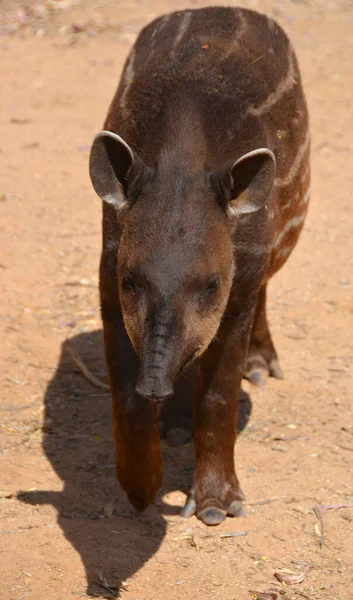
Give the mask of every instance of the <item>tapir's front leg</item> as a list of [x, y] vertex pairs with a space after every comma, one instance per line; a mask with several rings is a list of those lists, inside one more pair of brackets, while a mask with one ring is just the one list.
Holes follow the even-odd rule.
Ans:
[[241, 501], [243, 497], [235, 472], [234, 461], [234, 447], [236, 435], [238, 400], [243, 370], [249, 343], [253, 314], [253, 308], [234, 317], [225, 317], [216, 339], [208, 349], [201, 362], [201, 376], [200, 387], [195, 402], [195, 429], [194, 433], [196, 460], [196, 465], [193, 488], [181, 515], [188, 517], [195, 513], [206, 525], [217, 525], [228, 515], [241, 516], [242, 512]]
[[117, 476], [122, 487], [127, 494], [130, 501], [137, 509], [143, 510], [153, 501], [155, 494], [162, 482], [162, 462], [160, 446], [157, 405], [137, 395], [134, 390], [138, 372], [138, 361], [127, 335], [120, 315], [116, 315], [114, 319], [103, 319], [106, 358], [112, 394]]

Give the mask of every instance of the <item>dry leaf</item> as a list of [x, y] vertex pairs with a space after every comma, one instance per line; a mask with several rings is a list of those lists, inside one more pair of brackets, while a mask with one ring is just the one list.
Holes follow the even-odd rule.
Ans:
[[0, 498], [9, 498], [13, 497], [13, 493], [8, 491], [0, 490]]
[[298, 584], [304, 581], [305, 577], [304, 573], [293, 572], [286, 569], [277, 569], [274, 574], [275, 578], [281, 583], [285, 584], [286, 585], [293, 585]]
[[191, 546], [193, 546], [197, 551], [199, 548], [195, 540], [193, 533], [190, 531], [185, 531], [185, 532], [178, 536], [174, 538], [173, 537], [173, 541], [187, 540], [189, 541]]
[[280, 600], [280, 596], [275, 592], [260, 592], [249, 590], [250, 594], [251, 593], [255, 600]]

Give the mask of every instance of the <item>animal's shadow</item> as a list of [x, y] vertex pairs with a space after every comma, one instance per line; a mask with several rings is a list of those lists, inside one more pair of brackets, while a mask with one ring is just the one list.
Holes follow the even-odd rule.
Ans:
[[[142, 513], [137, 513], [130, 505], [115, 478], [115, 455], [112, 431], [111, 404], [109, 394], [94, 387], [77, 368], [63, 343], [59, 364], [56, 371], [46, 390], [45, 401], [43, 449], [53, 467], [63, 481], [64, 487], [62, 492], [46, 491], [17, 494], [22, 501], [32, 504], [52, 504], [57, 510], [59, 524], [68, 540], [79, 553], [86, 570], [88, 595], [111, 598], [118, 595], [123, 583], [144, 565], [158, 549], [165, 535], [167, 525], [164, 515], [179, 513], [180, 507], [169, 505], [163, 501], [163, 495], [170, 491], [183, 490], [186, 494], [191, 485], [194, 459], [192, 443], [179, 448], [170, 448], [162, 441], [164, 464], [164, 483], [154, 505]], [[80, 356], [89, 370], [102, 380], [107, 381], [103, 350], [102, 331], [89, 332], [72, 337], [70, 343], [76, 354]], [[243, 392], [240, 401], [239, 430], [245, 429], [251, 410], [250, 397]]]

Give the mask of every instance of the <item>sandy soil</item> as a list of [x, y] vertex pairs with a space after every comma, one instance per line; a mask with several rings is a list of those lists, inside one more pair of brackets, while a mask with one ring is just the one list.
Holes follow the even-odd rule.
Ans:
[[[165, 483], [155, 503], [144, 514], [134, 514], [115, 480], [109, 395], [83, 378], [64, 346], [67, 339], [95, 375], [105, 381], [97, 289], [97, 269], [100, 247], [100, 202], [91, 189], [87, 171], [88, 149], [94, 134], [100, 129], [127, 52], [141, 26], [158, 14], [187, 5], [184, 1], [134, 0], [128, 2], [48, 0], [35, 3], [4, 0], [0, 4], [1, 137], [0, 142], [1, 313], [2, 333], [1, 355], [0, 480], [0, 578], [1, 600], [60, 600], [90, 596], [142, 600], [165, 598], [244, 600], [257, 597], [269, 599], [350, 600], [353, 596], [353, 514], [352, 317], [353, 251], [351, 191], [353, 187], [352, 91], [353, 87], [353, 8], [350, 1], [251, 0], [242, 4], [273, 15], [291, 36], [299, 57], [311, 113], [312, 136], [313, 195], [307, 223], [298, 248], [270, 287], [270, 321], [286, 379], [257, 390], [244, 382], [243, 427], [235, 449], [238, 472], [247, 500], [247, 518], [228, 520], [216, 528], [208, 528], [192, 517], [188, 522], [177, 516], [191, 482], [193, 462], [192, 444], [174, 450], [164, 445]], [[305, 575], [305, 581], [290, 587], [281, 585], [273, 575], [280, 567]]]

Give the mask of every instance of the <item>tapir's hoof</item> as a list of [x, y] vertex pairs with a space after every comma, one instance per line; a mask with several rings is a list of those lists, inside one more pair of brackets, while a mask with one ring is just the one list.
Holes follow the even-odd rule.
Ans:
[[205, 524], [209, 526], [219, 525], [227, 516], [238, 517], [244, 517], [245, 513], [243, 509], [241, 500], [233, 500], [226, 510], [220, 506], [214, 506], [212, 501], [210, 501], [210, 505], [198, 511], [195, 499], [192, 492], [191, 493], [184, 506], [181, 512], [181, 517], [188, 518], [196, 514], [197, 518], [201, 520]]

